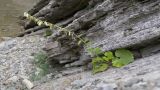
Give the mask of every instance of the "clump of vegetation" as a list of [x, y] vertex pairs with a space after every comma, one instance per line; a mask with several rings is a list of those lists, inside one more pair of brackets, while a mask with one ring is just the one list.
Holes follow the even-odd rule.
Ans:
[[128, 51], [130, 50], [123, 49], [119, 49], [114, 52], [115, 53], [108, 51], [109, 52], [104, 52], [104, 54], [100, 48], [90, 48], [88, 51], [93, 55], [91, 56], [96, 56], [92, 59], [93, 71], [94, 74], [100, 72], [107, 70], [109, 67], [109, 66], [120, 67], [124, 66], [132, 62], [133, 62], [134, 58], [132, 52]]
[[49, 73], [49, 65], [47, 61], [47, 57], [48, 58], [46, 54], [42, 52], [38, 53], [34, 56], [34, 62], [36, 66], [36, 72], [32, 75], [31, 79], [34, 80], [32, 81], [39, 80], [44, 76]]

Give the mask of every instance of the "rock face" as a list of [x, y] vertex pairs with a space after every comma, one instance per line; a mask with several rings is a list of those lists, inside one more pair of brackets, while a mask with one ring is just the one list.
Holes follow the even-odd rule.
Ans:
[[160, 74], [159, 70], [160, 64], [160, 58], [159, 60], [160, 54], [157, 54], [155, 55], [141, 59], [139, 59], [131, 64], [121, 68], [113, 68], [101, 73], [94, 75], [89, 71], [81, 73], [75, 74], [68, 76], [64, 76], [61, 78], [50, 81], [43, 84], [35, 87], [33, 90], [75, 90], [160, 90]]
[[[28, 13], [38, 18], [61, 26], [77, 34], [83, 34], [83, 37], [88, 38], [92, 43], [90, 47], [100, 47], [104, 51], [114, 50], [120, 48], [127, 48], [135, 52], [136, 60], [132, 63], [128, 65], [121, 68], [112, 68], [104, 72], [94, 75], [92, 75], [90, 71], [82, 72], [85, 69], [80, 66], [89, 66], [91, 61], [91, 57], [87, 53], [85, 47], [78, 46], [72, 39], [63, 34], [58, 32], [57, 29], [53, 29], [53, 35], [49, 37], [48, 41], [37, 37], [34, 43], [32, 43], [32, 37], [23, 42], [30, 42], [30, 44], [25, 44], [19, 39], [8, 41], [6, 41], [0, 44], [0, 57], [2, 58], [0, 66], [1, 73], [0, 76], [0, 81], [5, 82], [7, 76], [7, 81], [12, 81], [14, 86], [14, 82], [17, 82], [18, 78], [17, 73], [21, 75], [26, 74], [25, 72], [20, 72], [23, 71], [30, 72], [30, 69], [24, 70], [18, 69], [17, 65], [19, 61], [15, 62], [3, 63], [7, 60], [20, 60], [23, 62], [33, 59], [29, 56], [33, 52], [37, 52], [45, 43], [45, 48], [43, 48], [47, 53], [50, 59], [56, 67], [56, 65], [60, 66], [60, 71], [56, 74], [51, 74], [56, 78], [52, 81], [46, 83], [44, 82], [34, 87], [33, 90], [160, 90], [160, 74], [159, 70], [160, 64], [160, 52], [159, 54], [160, 48], [159, 42], [160, 32], [160, 0], [40, 0]], [[24, 24], [27, 34], [31, 33], [33, 31], [37, 31], [31, 34], [41, 33], [48, 28], [46, 27], [41, 27], [37, 26], [34, 22], [26, 20], [23, 17], [25, 23]], [[27, 62], [22, 64], [26, 68], [31, 65]], [[2, 83], [1, 85], [2, 89], [6, 90], [7, 86]], [[3, 71], [12, 72], [11, 76]], [[21, 42], [20, 46], [16, 42], [17, 40]], [[29, 59], [25, 60], [24, 56], [31, 58]], [[14, 87], [9, 87], [10, 90], [14, 90]], [[21, 44], [24, 48], [26, 49], [21, 48]], [[69, 74], [71, 76], [64, 76]], [[20, 57], [22, 59], [16, 59]], [[17, 67], [14, 69], [13, 71], [13, 67]], [[6, 66], [11, 68], [6, 68]]]
[[[38, 36], [27, 36], [29, 37], [16, 38], [12, 39], [8, 38], [5, 38], [9, 40], [3, 41], [0, 45], [0, 90], [22, 90], [26, 89], [26, 85], [28, 88], [32, 88], [32, 90], [159, 90], [160, 88], [160, 73], [159, 69], [160, 65], [160, 53], [156, 54], [155, 53], [159, 52], [159, 45], [155, 45], [149, 46], [141, 50], [142, 54], [144, 58], [140, 59], [138, 59], [134, 62], [128, 65], [121, 68], [111, 68], [108, 70], [104, 72], [94, 75], [89, 71], [81, 72], [84, 70], [80, 68], [74, 68], [62, 71], [58, 75], [54, 76], [54, 74], [48, 74], [55, 77], [52, 77], [55, 79], [47, 78], [42, 78], [42, 80], [33, 82], [31, 84], [28, 80], [30, 80], [29, 77], [35, 71], [33, 70], [37, 67], [33, 64], [33, 58], [34, 60], [33, 54], [38, 52], [45, 46], [47, 41], [45, 38]], [[49, 47], [55, 47], [59, 46], [58, 42], [53, 42]], [[29, 87], [28, 84], [24, 85], [23, 83], [27, 83], [29, 82]], [[67, 75], [70, 74], [70, 76], [64, 76]], [[24, 78], [24, 80], [21, 79]], [[78, 73], [76, 72], [79, 71]]]
[[[64, 0], [41, 0], [37, 5], [37, 6], [28, 12], [32, 15], [43, 20], [44, 20], [55, 23], [56, 22], [59, 20], [63, 19], [75, 13], [76, 11], [81, 9], [85, 7], [87, 4], [86, 2], [90, 1], [88, 0], [66, 0], [68, 1]], [[33, 22], [29, 22], [25, 27], [27, 29], [31, 26], [35, 25], [34, 24], [32, 25]], [[37, 7], [39, 11], [37, 13]], [[40, 9], [42, 10], [39, 10]]]
[[[46, 20], [50, 22], [55, 23], [64, 27], [71, 31], [75, 32], [77, 34], [83, 33], [85, 37], [89, 39], [93, 44], [89, 47], [100, 47], [104, 51], [114, 50], [120, 48], [128, 48], [134, 51], [139, 52], [139, 56], [143, 56], [140, 49], [159, 42], [160, 32], [160, 1], [158, 0], [75, 0], [67, 0], [69, 1], [63, 0], [41, 0], [34, 8], [29, 11], [30, 14], [34, 16], [43, 20]], [[88, 64], [90, 62], [90, 58], [87, 54], [85, 48], [78, 47], [72, 40], [63, 35], [60, 34], [55, 30], [52, 36], [50, 37], [51, 39], [45, 49], [50, 57], [50, 59], [63, 65], [66, 67], [80, 66]], [[37, 25], [30, 22], [25, 22], [25, 28], [30, 30]], [[39, 31], [41, 30], [43, 29], [39, 29]]]

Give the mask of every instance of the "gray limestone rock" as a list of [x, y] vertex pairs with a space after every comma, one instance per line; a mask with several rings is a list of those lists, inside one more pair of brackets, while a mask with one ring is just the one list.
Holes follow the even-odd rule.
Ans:
[[[160, 54], [157, 54], [152, 56], [140, 59], [137, 60], [129, 65], [126, 66], [130, 68], [127, 70], [123, 68], [125, 67], [119, 68], [115, 68], [109, 69], [109, 70], [102, 73], [99, 73], [95, 75], [92, 74], [91, 71], [83, 72], [77, 74], [73, 74], [69, 76], [63, 76], [60, 78], [46, 83], [40, 86], [35, 87], [34, 90], [42, 90], [45, 88], [47, 88], [49, 90], [55, 89], [56, 90], [96, 90], [159, 90], [160, 84], [159, 86], [160, 74], [159, 70], [160, 64]], [[141, 75], [137, 75], [137, 73], [145, 71], [145, 70], [149, 69], [152, 71], [146, 71], [147, 73]], [[151, 64], [146, 64], [147, 62], [145, 61], [149, 61], [150, 63]], [[67, 86], [64, 86], [65, 85]], [[48, 87], [49, 86], [51, 87]], [[58, 86], [60, 87], [57, 87]]]
[[[37, 4], [34, 8], [39, 6], [39, 10], [31, 9], [30, 12], [33, 11], [33, 16], [40, 18], [44, 18], [42, 20], [53, 22], [73, 32], [77, 35], [83, 33], [83, 37], [89, 39], [92, 43], [89, 47], [97, 47], [101, 48], [103, 52], [107, 51], [114, 50], [121, 48], [128, 48], [136, 52], [136, 58], [146, 57], [154, 54], [159, 52], [159, 46], [153, 46], [159, 42], [160, 34], [160, 1], [158, 0], [84, 0], [68, 0], [70, 1], [62, 0], [59, 1], [55, 0], [50, 0], [48, 1], [40, 0], [39, 4], [40, 3], [44, 2], [44, 5]], [[47, 42], [45, 49], [49, 56], [52, 61], [62, 65], [67, 68], [70, 67], [85, 66], [91, 62], [91, 58], [88, 54], [84, 44], [84, 47], [78, 46], [76, 41], [61, 33], [57, 31], [59, 29], [55, 28], [52, 30], [54, 31], [52, 37], [50, 35], [51, 41]], [[82, 2], [84, 5], [77, 6], [79, 2]], [[146, 61], [145, 66], [151, 62]], [[139, 76], [146, 72], [140, 73], [139, 71]], [[150, 45], [152, 49], [148, 49]], [[150, 71], [149, 69], [145, 71]], [[75, 8], [73, 8], [75, 4]]]
[[[77, 35], [83, 33], [83, 37], [89, 39], [92, 43], [89, 47], [98, 47], [105, 51], [115, 50], [119, 48], [128, 48], [138, 54], [135, 61], [128, 65], [121, 68], [111, 68], [105, 72], [100, 73], [93, 76], [90, 71], [83, 72], [82, 66], [89, 66], [91, 58], [88, 54], [85, 46], [78, 46], [76, 41], [59, 32], [54, 29], [53, 35], [49, 37], [50, 39], [47, 43], [44, 49], [47, 53], [51, 61], [55, 62], [54, 65], [62, 65], [62, 70], [60, 70], [61, 73], [54, 77], [61, 77], [59, 78], [41, 85], [35, 86], [34, 90], [91, 90], [154, 90], [159, 90], [160, 86], [159, 82], [160, 74], [159, 70], [160, 66], [160, 62], [159, 45], [160, 31], [160, 0], [89, 0], [68, 0], [40, 0], [39, 3], [43, 3], [42, 6], [37, 5], [29, 11], [32, 15], [37, 17], [43, 20], [49, 21], [64, 27], [68, 30], [76, 33]], [[26, 23], [26, 28], [31, 28], [35, 25], [30, 22]], [[84, 1], [84, 5], [76, 6], [80, 1]], [[11, 48], [17, 50], [13, 46], [9, 44], [9, 49]], [[16, 64], [12, 66], [17, 70]], [[72, 76], [64, 76], [70, 74]], [[76, 8], [73, 9], [74, 4]], [[4, 57], [2, 54], [0, 57]], [[5, 69], [2, 65], [1, 67]], [[13, 69], [10, 70], [13, 71]]]
[[[73, 21], [66, 26], [67, 29], [75, 32], [84, 33], [86, 38], [87, 38], [93, 43], [89, 46], [92, 47], [98, 47], [102, 49], [104, 51], [115, 50], [119, 48], [126, 48], [137, 49], [145, 47], [149, 46], [147, 45], [155, 44], [155, 42], [159, 42], [160, 30], [159, 25], [160, 27], [160, 21], [159, 17], [160, 13], [159, 6], [160, 1], [158, 0], [151, 1], [151, 0], [144, 1], [134, 0], [103, 0], [105, 1], [101, 1], [96, 5], [88, 9], [85, 8], [83, 14], [81, 14], [82, 10], [72, 15], [77, 19], [73, 19]], [[62, 43], [61, 48], [65, 47], [66, 51], [64, 51], [60, 53], [65, 56], [65, 52], [67, 53], [67, 52], [78, 49], [79, 53], [78, 55], [77, 53], [78, 59], [75, 60], [75, 62], [71, 62], [70, 67], [75, 66], [84, 65], [89, 62], [90, 62], [90, 58], [86, 52], [87, 50], [85, 49], [71, 48], [77, 46], [67, 42], [71, 42], [69, 41], [66, 42], [66, 38], [65, 36], [60, 34], [59, 36], [53, 37], [58, 39], [58, 42]], [[93, 0], [89, 1], [93, 3]], [[53, 53], [56, 51], [50, 51]], [[139, 58], [142, 55], [138, 55]], [[147, 51], [143, 51], [142, 53], [146, 52]]]
[[41, 51], [42, 47], [44, 47], [44, 46], [47, 41], [45, 38], [38, 36], [31, 36], [27, 37], [19, 38], [14, 38], [4, 41], [1, 43], [0, 44], [0, 90], [21, 90], [25, 89], [25, 86], [20, 82], [22, 81], [21, 78], [23, 77], [27, 77], [28, 80], [32, 75], [32, 74], [36, 68], [36, 67], [33, 62], [34, 56], [33, 58], [32, 53], [37, 53]]

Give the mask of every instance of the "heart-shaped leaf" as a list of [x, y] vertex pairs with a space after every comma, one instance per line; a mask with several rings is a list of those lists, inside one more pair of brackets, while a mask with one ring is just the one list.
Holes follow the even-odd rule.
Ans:
[[116, 58], [114, 60], [113, 58], [112, 65], [116, 67], [121, 67], [130, 63], [134, 60], [134, 58], [132, 52], [128, 51], [130, 50], [123, 49], [119, 49], [117, 50], [116, 50], [115, 54]]

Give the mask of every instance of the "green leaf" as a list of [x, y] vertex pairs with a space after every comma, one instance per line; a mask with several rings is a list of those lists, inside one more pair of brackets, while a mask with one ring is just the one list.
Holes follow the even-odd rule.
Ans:
[[102, 57], [103, 59], [104, 60], [108, 62], [110, 59], [108, 57], [104, 56]]
[[110, 60], [114, 58], [114, 56], [112, 52], [110, 51], [106, 52], [103, 54]]
[[124, 65], [119, 59], [115, 59], [112, 61], [112, 65], [119, 68], [120, 67], [124, 66]]
[[95, 74], [99, 72], [102, 72], [108, 69], [108, 64], [102, 63], [102, 64], [94, 66], [93, 69], [93, 73]]
[[133, 62], [134, 58], [132, 52], [128, 51], [130, 50], [123, 49], [119, 49], [117, 50], [116, 50], [115, 54], [116, 58], [114, 60], [113, 58], [112, 65], [116, 67], [121, 67], [130, 63]]
[[97, 58], [93, 58], [92, 62], [93, 68], [94, 69], [92, 69], [94, 74], [99, 72], [106, 71], [104, 70], [108, 69], [108, 64], [100, 57], [95, 57]]

